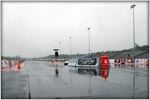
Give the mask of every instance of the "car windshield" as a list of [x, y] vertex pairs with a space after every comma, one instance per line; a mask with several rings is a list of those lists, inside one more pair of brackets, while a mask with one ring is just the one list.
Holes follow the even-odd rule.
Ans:
[[30, 0], [23, 0], [24, 2], [17, 0], [1, 0], [1, 11], [0, 10], [1, 16], [0, 20], [1, 24], [1, 92], [1, 98], [4, 99], [148, 99], [149, 97], [149, 22], [149, 2], [144, 2], [150, 0], [137, 0], [138, 2], [132, 2], [135, 0], [123, 0], [124, 2], [114, 2], [110, 0], [103, 2], [105, 0], [80, 0], [74, 0], [70, 2], [71, 0]]

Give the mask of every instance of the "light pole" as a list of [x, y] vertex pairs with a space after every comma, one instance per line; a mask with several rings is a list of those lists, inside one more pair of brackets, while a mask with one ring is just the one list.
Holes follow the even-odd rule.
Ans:
[[70, 41], [70, 59], [71, 57], [71, 36], [69, 37]]
[[134, 8], [136, 5], [134, 3], [132, 6], [131, 4], [131, 9], [133, 9], [133, 40], [134, 52], [135, 50], [135, 25], [134, 12]]
[[60, 46], [60, 59], [61, 57], [61, 42], [59, 42]]
[[90, 54], [90, 28], [87, 28], [88, 32], [88, 36], [89, 46], [89, 56]]
[[[135, 25], [134, 12], [134, 7], [137, 5], [133, 4], [131, 5], [131, 9], [133, 9], [133, 40], [134, 52], [135, 50]], [[135, 91], [135, 64], [134, 66], [133, 79], [133, 97], [134, 99]]]

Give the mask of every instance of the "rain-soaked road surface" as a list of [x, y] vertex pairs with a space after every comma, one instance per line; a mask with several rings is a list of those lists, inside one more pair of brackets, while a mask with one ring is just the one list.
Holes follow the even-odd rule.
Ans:
[[[81, 72], [79, 73], [76, 68], [72, 67], [64, 66], [62, 65], [64, 64], [58, 65], [58, 76], [55, 72], [56, 68], [55, 65], [51, 64], [50, 62], [34, 61], [27, 61], [22, 64], [23, 65], [19, 73], [17, 70], [6, 71], [2, 71], [1, 73], [2, 77], [1, 84], [1, 98], [5, 98], [5, 99], [9, 98], [14, 99], [21, 98], [25, 99], [26, 98], [36, 99], [43, 98], [41, 99], [52, 98], [65, 98], [63, 99], [70, 98], [70, 99], [77, 98], [109, 98], [107, 99], [114, 98], [149, 98], [149, 95], [148, 70], [146, 67], [142, 68], [142, 67], [137, 68], [137, 66], [134, 71], [134, 67], [124, 66], [116, 67], [112, 64], [109, 70], [100, 70], [100, 72], [97, 72], [97, 75], [88, 74]], [[99, 74], [102, 73], [104, 74]], [[106, 75], [107, 77], [104, 76]]]

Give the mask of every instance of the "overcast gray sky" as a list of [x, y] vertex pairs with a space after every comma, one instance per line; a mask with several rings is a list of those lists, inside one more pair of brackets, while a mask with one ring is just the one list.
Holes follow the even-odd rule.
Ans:
[[54, 54], [53, 48], [59, 48], [59, 42], [61, 42], [61, 54], [70, 54], [70, 42], [69, 38], [71, 35], [72, 54], [81, 53], [88, 53], [88, 32], [87, 28], [90, 27], [91, 52], [103, 51], [110, 50], [119, 50], [131, 48], [133, 47], [133, 21], [132, 17], [133, 12], [130, 8], [131, 4], [136, 4], [135, 11], [135, 27], [136, 31], [135, 40], [137, 44], [142, 45], [147, 44], [147, 26], [148, 22], [147, 18], [148, 16], [147, 14], [148, 6], [146, 2], [3, 2], [2, 7], [2, 51], [2, 55], [7, 56], [14, 56], [19, 55], [22, 57], [35, 57], [46, 56], [50, 54]]

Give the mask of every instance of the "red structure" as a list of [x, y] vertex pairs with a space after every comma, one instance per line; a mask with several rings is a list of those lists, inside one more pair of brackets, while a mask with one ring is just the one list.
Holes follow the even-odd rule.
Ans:
[[99, 57], [100, 63], [100, 75], [102, 78], [106, 80], [108, 78], [109, 64], [109, 60], [107, 55], [105, 53], [103, 56]]
[[101, 56], [100, 60], [101, 64], [101, 68], [107, 68], [109, 64], [108, 57], [105, 53], [103, 56]]

